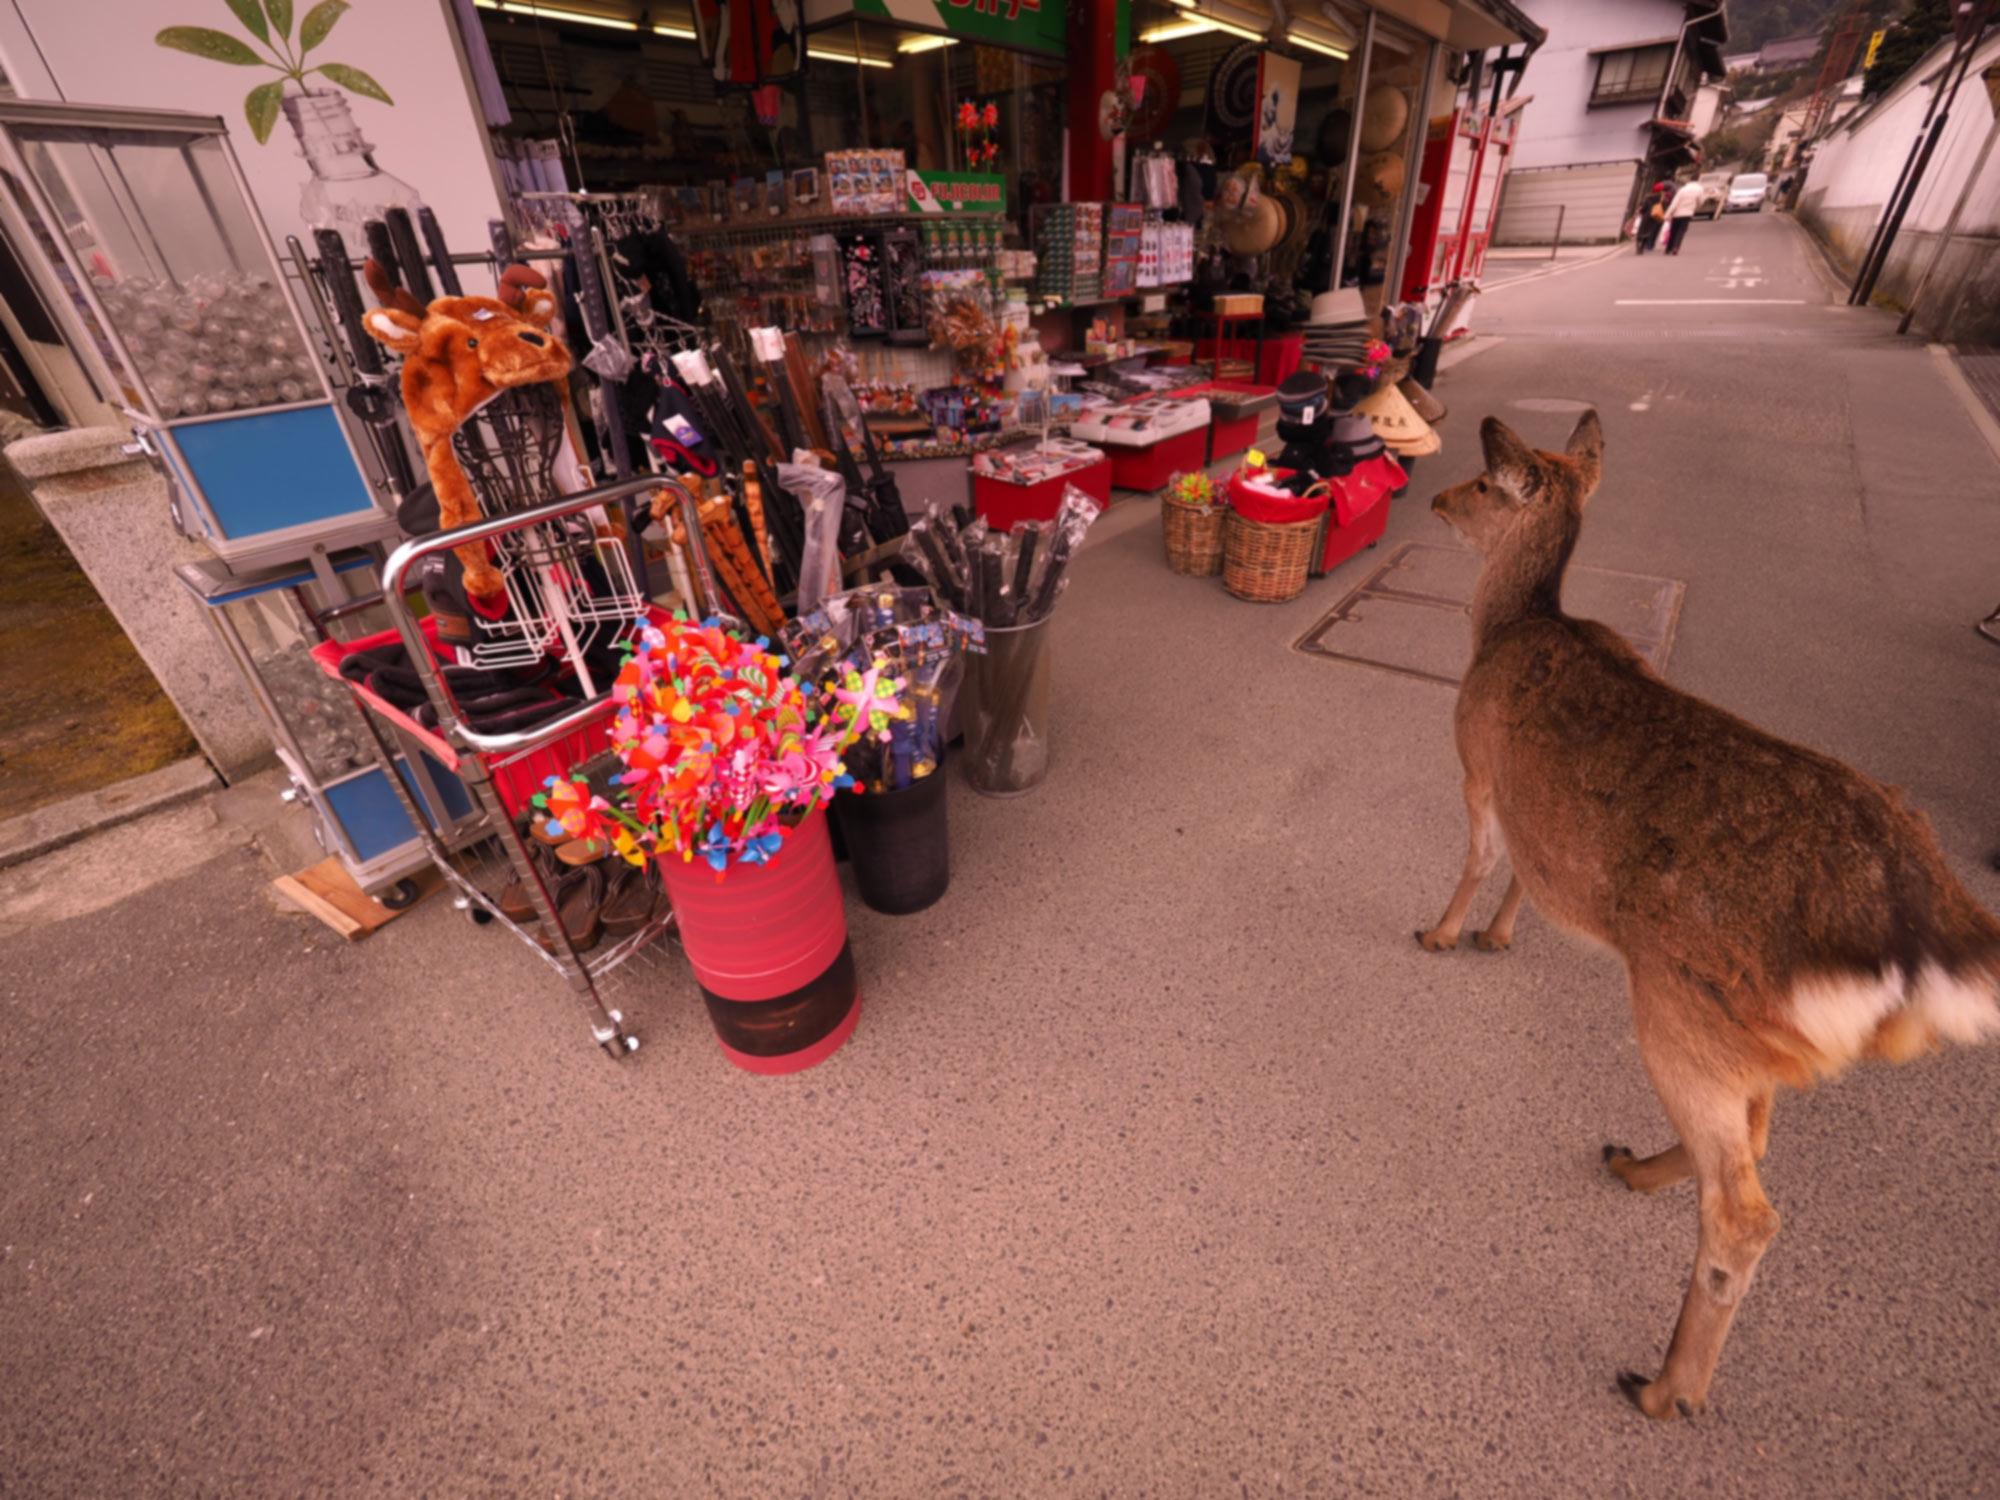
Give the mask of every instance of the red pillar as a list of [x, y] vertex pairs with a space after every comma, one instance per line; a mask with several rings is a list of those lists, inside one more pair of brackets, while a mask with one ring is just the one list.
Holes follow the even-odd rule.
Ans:
[[1101, 137], [1098, 127], [1099, 100], [1115, 78], [1116, 16], [1117, 0], [1067, 0], [1067, 24], [1069, 44], [1069, 168], [1071, 201], [1105, 201], [1112, 196], [1110, 143]]

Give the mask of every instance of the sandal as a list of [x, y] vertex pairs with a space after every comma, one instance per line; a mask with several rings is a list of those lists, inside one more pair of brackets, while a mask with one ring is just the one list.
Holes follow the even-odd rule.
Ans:
[[[605, 890], [604, 874], [599, 866], [591, 865], [569, 871], [561, 878], [554, 894], [554, 903], [572, 949], [579, 954], [590, 951], [599, 943], [603, 934], [601, 911]], [[555, 947], [550, 935], [544, 932], [537, 938], [544, 951], [554, 953]]]
[[607, 892], [601, 910], [604, 931], [614, 937], [625, 937], [642, 930], [653, 920], [661, 893], [651, 865], [636, 867], [622, 861], [609, 877]]

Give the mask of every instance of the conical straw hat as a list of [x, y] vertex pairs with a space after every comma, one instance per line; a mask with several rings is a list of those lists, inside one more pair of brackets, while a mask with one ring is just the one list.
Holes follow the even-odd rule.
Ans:
[[1430, 390], [1411, 377], [1398, 382], [1398, 388], [1425, 422], [1434, 426], [1447, 417], [1448, 409]]
[[1356, 405], [1355, 411], [1369, 418], [1376, 432], [1388, 446], [1402, 456], [1413, 457], [1437, 452], [1442, 442], [1398, 388], [1392, 385], [1386, 385]]

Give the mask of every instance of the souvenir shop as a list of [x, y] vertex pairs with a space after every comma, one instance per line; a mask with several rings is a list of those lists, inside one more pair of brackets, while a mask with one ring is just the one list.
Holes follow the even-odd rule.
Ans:
[[[1292, 15], [1276, 0], [1070, 0], [887, 4], [882, 0], [695, 0], [689, 8], [448, 0], [433, 32], [317, 7], [283, 37], [172, 26], [130, 65], [143, 109], [68, 105], [116, 84], [117, 48], [69, 49], [57, 0], [16, 0], [51, 75], [0, 106], [0, 162], [19, 185], [0, 228], [56, 332], [34, 357], [90, 385], [161, 471], [179, 529], [209, 554], [173, 569], [248, 680], [335, 871], [365, 905], [395, 910], [438, 888], [476, 923], [532, 946], [581, 998], [596, 1042], [620, 1058], [640, 1043], [626, 1011], [691, 968], [725, 1056], [751, 1072], [794, 1072], [838, 1050], [860, 1015], [839, 862], [871, 910], [908, 915], [949, 889], [948, 776], [989, 797], [1023, 796], [1057, 773], [1048, 633], [1090, 525], [1110, 504], [1160, 500], [1163, 583], [1267, 603], [1293, 598], [1379, 536], [1414, 464], [1446, 442], [1430, 382], [1439, 348], [1466, 327], [1518, 114], [1507, 90], [1539, 32], [1505, 0], [1331, 0]], [[351, 64], [299, 65], [351, 45], [362, 58], [433, 48], [428, 99]], [[281, 78], [249, 97], [204, 91], [267, 50]], [[290, 132], [310, 175], [288, 182], [259, 147]], [[484, 165], [486, 181], [414, 157], [450, 148]], [[0, 25], [9, 75], [27, 51]]]

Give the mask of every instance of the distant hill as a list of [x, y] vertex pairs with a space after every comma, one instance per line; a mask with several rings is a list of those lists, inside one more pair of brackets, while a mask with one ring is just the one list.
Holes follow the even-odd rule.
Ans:
[[1764, 42], [1820, 29], [1841, 6], [1842, 0], [1728, 0], [1727, 12], [1730, 36], [1725, 48], [1728, 53], [1735, 54], [1757, 50]]

